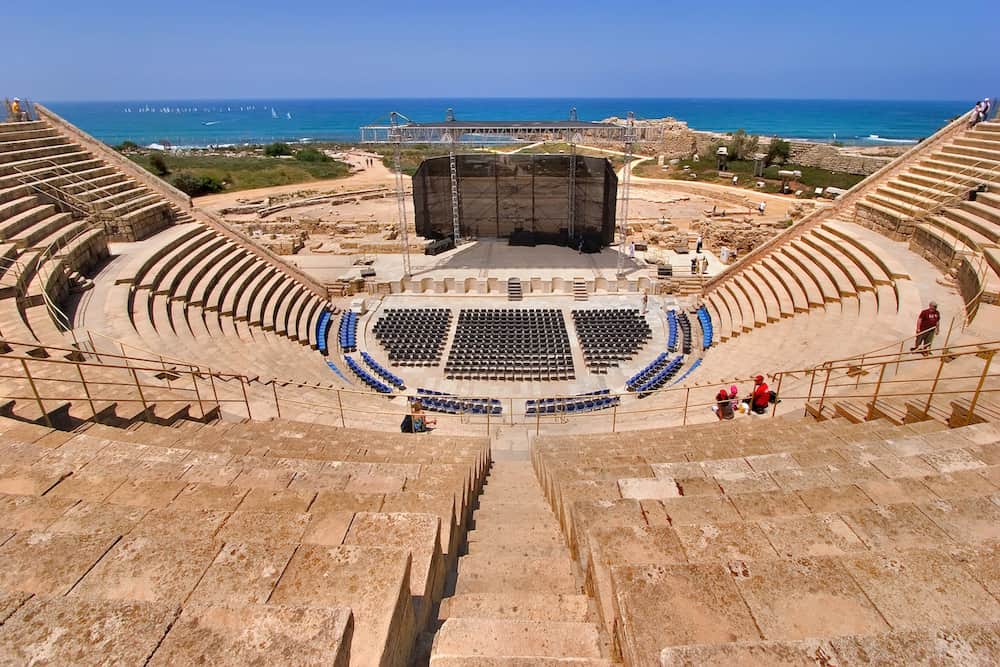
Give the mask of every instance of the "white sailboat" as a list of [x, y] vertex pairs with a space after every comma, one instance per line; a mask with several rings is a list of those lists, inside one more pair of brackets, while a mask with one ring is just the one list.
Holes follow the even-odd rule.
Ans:
[[273, 107], [271, 107], [271, 115], [273, 119], [277, 119], [279, 117], [278, 116]]

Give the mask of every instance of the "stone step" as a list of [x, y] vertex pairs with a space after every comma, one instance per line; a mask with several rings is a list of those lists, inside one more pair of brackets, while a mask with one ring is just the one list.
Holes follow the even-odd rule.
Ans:
[[545, 657], [532, 656], [528, 657], [516, 656], [440, 656], [431, 659], [430, 664], [436, 667], [611, 667], [616, 664], [607, 659], [595, 658]]
[[539, 545], [563, 545], [562, 535], [555, 527], [547, 527], [536, 529], [532, 526], [498, 526], [486, 524], [481, 524], [467, 534], [467, 538], [470, 543], [474, 542], [487, 544], [516, 546], [520, 544]]
[[500, 525], [523, 525], [529, 522], [533, 525], [538, 526], [551, 525], [554, 529], [558, 529], [558, 523], [547, 505], [533, 506], [502, 506], [488, 505], [484, 507], [481, 503], [474, 516], [477, 525], [481, 524]]
[[586, 595], [579, 594], [541, 593], [514, 591], [495, 593], [476, 593], [456, 595], [442, 600], [438, 617], [442, 620], [449, 618], [484, 618], [520, 620], [583, 622], [588, 620], [589, 600]]
[[571, 562], [567, 559], [539, 558], [526, 558], [518, 554], [470, 554], [459, 559], [455, 594], [478, 593], [505, 593], [518, 590], [525, 591], [576, 594], [578, 590]]
[[[598, 629], [591, 623], [539, 621], [524, 621], [493, 619], [449, 618], [441, 627], [434, 642], [431, 665], [446, 664], [437, 661], [445, 656], [460, 657], [532, 658], [531, 664], [538, 664], [537, 658], [602, 658]], [[451, 662], [452, 665], [465, 663]]]
[[468, 554], [483, 555], [481, 554], [491, 555], [496, 553], [498, 548], [503, 548], [504, 553], [517, 553], [526, 558], [539, 558], [570, 559], [571, 555], [567, 547], [562, 543], [529, 544], [478, 542], [469, 542], [467, 546]]

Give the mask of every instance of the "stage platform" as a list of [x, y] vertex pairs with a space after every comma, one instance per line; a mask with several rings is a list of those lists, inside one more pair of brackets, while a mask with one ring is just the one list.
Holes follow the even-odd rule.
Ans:
[[[529, 281], [534, 278], [549, 282], [558, 279], [571, 284], [574, 279], [617, 281], [618, 247], [605, 248], [600, 253], [581, 253], [567, 247], [551, 245], [526, 246], [510, 246], [505, 239], [481, 239], [463, 243], [458, 247], [435, 256], [411, 254], [411, 281], [437, 281], [450, 280], [462, 285], [466, 279], [506, 281], [511, 278]], [[284, 256], [286, 260], [323, 283], [360, 278], [362, 267], [353, 265], [353, 256], [316, 254]], [[634, 258], [626, 256], [623, 262], [624, 279], [633, 285], [633, 290], [656, 279], [656, 265], [647, 259], [647, 253], [638, 251]], [[398, 254], [368, 255], [372, 262], [370, 268], [375, 270], [375, 283], [397, 283], [403, 279], [402, 255]], [[667, 250], [665, 260], [676, 266], [684, 267], [693, 255], [679, 255]], [[706, 253], [710, 263], [706, 278], [715, 275], [724, 267], [712, 254]], [[658, 251], [658, 256], [663, 256], [665, 251]], [[625, 293], [629, 289], [616, 290]]]

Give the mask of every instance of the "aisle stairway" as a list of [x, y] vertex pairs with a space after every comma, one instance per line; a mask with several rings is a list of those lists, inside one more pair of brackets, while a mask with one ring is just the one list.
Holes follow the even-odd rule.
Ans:
[[488, 665], [492, 666], [563, 665], [578, 667], [602, 667], [612, 664], [606, 657], [596, 619], [578, 581], [575, 566], [561, 536], [558, 523], [548, 507], [528, 461], [494, 461], [474, 516], [474, 529], [468, 533], [468, 553], [459, 559], [457, 574], [450, 583], [453, 594], [442, 601], [439, 617], [443, 622], [435, 637], [430, 663], [434, 667], [450, 667], [460, 665]]

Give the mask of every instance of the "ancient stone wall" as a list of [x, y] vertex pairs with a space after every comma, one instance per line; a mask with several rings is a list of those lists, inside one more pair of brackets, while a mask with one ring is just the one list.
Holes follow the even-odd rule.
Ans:
[[758, 222], [752, 219], [748, 222], [713, 219], [708, 219], [693, 224], [691, 229], [703, 237], [704, 247], [718, 254], [723, 246], [736, 250], [741, 257], [778, 234], [785, 228], [785, 224], [773, 222]]
[[863, 155], [850, 150], [828, 144], [791, 141], [790, 161], [794, 164], [840, 172], [862, 175], [870, 175], [890, 162], [894, 158], [888, 157]]

